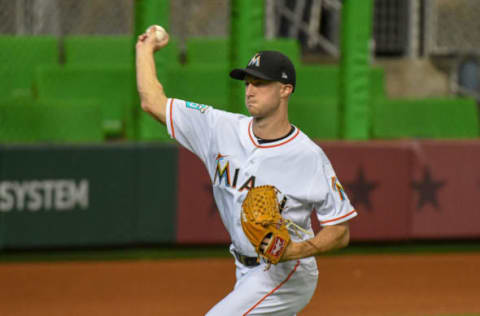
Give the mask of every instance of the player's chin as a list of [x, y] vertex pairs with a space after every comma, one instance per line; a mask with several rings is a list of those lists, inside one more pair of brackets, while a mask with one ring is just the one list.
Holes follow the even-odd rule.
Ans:
[[246, 106], [247, 110], [252, 117], [255, 117], [259, 115], [260, 113], [256, 107], [254, 105], [250, 104], [246, 104]]

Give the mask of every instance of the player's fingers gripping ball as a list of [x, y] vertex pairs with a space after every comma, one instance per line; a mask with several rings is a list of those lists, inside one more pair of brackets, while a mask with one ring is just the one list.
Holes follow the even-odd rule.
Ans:
[[169, 39], [169, 35], [168, 34], [164, 28], [158, 25], [151, 25], [151, 26], [147, 28], [146, 33], [148, 36], [152, 36], [154, 39], [156, 48], [161, 48], [165, 47], [168, 43]]
[[[290, 240], [290, 236], [287, 229], [286, 224], [280, 213], [280, 206], [277, 197], [278, 190], [273, 186], [267, 185], [251, 188], [242, 204], [242, 209], [241, 220], [243, 230], [247, 237], [253, 245], [258, 255], [270, 263], [276, 264], [280, 261]], [[262, 248], [262, 243], [265, 239], [269, 239], [268, 244]]]

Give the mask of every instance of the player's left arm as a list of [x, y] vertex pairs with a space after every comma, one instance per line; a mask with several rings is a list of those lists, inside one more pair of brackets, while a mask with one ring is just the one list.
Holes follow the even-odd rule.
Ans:
[[[357, 215], [336, 175], [329, 161], [324, 157], [316, 172], [311, 186], [310, 195], [315, 203], [313, 207], [320, 222], [331, 223], [322, 225], [322, 228], [313, 238], [299, 242], [289, 242], [282, 258], [284, 260], [293, 260], [318, 255], [330, 251], [346, 247], [349, 243], [350, 239], [349, 220]], [[344, 220], [338, 220], [343, 218]]]
[[290, 242], [286, 249], [281, 261], [285, 261], [299, 259], [321, 254], [326, 252], [346, 247], [349, 243], [350, 238], [349, 225], [347, 221], [339, 224], [324, 227], [312, 238], [308, 240], [300, 242]]

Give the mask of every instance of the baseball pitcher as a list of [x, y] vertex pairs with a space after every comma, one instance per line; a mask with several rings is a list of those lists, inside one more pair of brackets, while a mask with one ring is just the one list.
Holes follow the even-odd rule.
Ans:
[[[299, 128], [291, 124], [288, 119], [288, 102], [295, 90], [296, 80], [295, 69], [289, 58], [277, 51], [261, 51], [254, 55], [245, 68], [231, 70], [230, 78], [245, 81], [245, 104], [251, 116], [226, 112], [187, 100], [167, 97], [162, 85], [157, 78], [153, 54], [168, 44], [169, 36], [165, 32], [160, 37], [151, 30], [139, 36], [136, 46], [137, 85], [142, 109], [166, 126], [171, 137], [198, 156], [207, 167], [213, 187], [213, 193], [222, 220], [231, 238], [230, 251], [235, 261], [236, 273], [236, 283], [231, 292], [206, 313], [210, 316], [239, 315], [295, 315], [307, 305], [315, 291], [318, 275], [315, 255], [347, 246], [349, 242], [349, 228], [348, 221], [357, 215], [339, 181], [330, 162], [320, 147], [307, 137]], [[309, 219], [313, 211], [323, 227], [315, 236]]]

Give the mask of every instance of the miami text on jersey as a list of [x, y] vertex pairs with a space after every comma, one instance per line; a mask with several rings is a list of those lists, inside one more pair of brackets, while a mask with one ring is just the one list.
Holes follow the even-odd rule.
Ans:
[[[237, 188], [238, 180], [240, 172], [240, 168], [235, 168], [234, 172], [233, 181], [231, 181], [230, 170], [230, 161], [224, 158], [229, 157], [222, 155], [219, 153], [216, 157], [215, 161], [216, 165], [213, 183], [214, 185], [218, 183], [219, 185], [222, 184], [228, 187], [235, 189]], [[246, 179], [244, 179], [243, 184], [238, 187], [238, 190], [241, 191], [248, 189], [249, 190], [255, 186], [255, 176], [251, 176]]]

